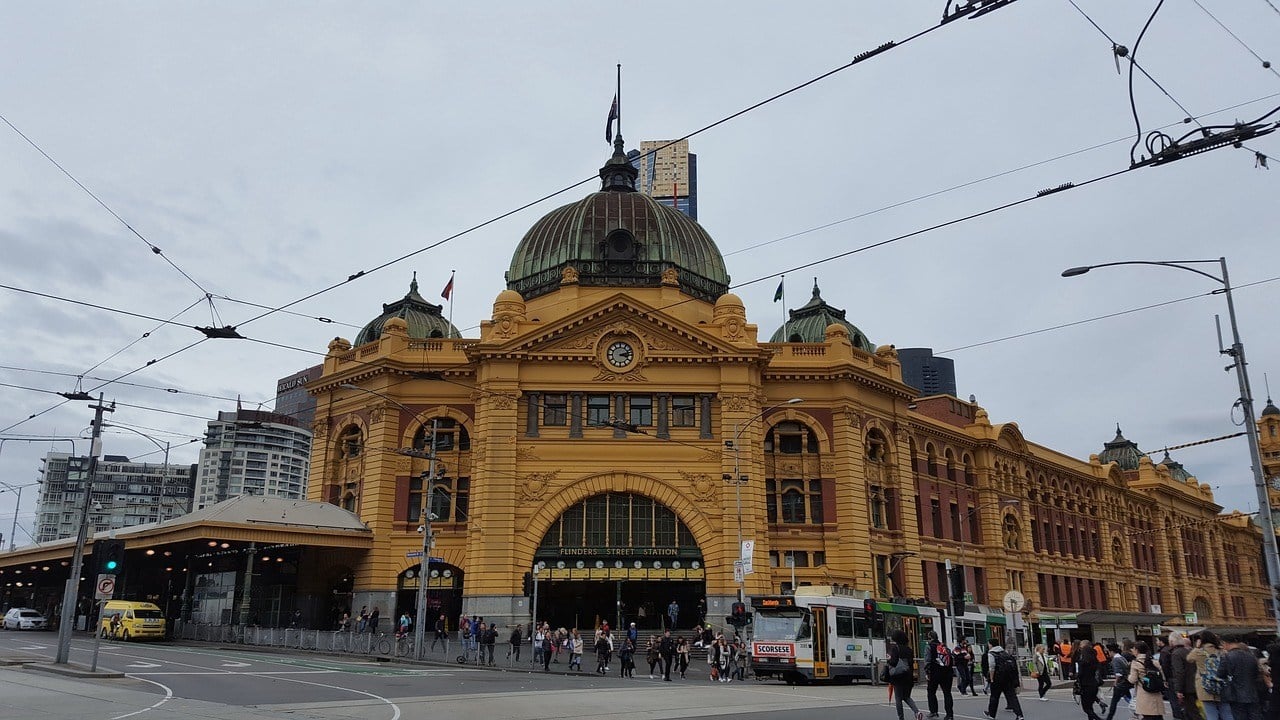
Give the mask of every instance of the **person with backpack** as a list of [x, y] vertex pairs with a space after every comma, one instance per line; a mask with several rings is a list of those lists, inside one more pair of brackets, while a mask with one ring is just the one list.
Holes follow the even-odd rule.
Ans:
[[1051, 671], [1045, 645], [1037, 645], [1034, 649], [1031, 665], [1031, 676], [1037, 680], [1037, 686], [1039, 701], [1047, 701], [1046, 694], [1052, 685], [1050, 675]]
[[1094, 649], [1088, 640], [1081, 640], [1074, 653], [1077, 662], [1075, 670], [1076, 682], [1079, 692], [1081, 706], [1085, 713], [1087, 720], [1100, 720], [1095, 710], [1095, 706], [1101, 706], [1098, 698], [1101, 681], [1101, 671], [1102, 665], [1099, 661]]
[[1016, 720], [1023, 720], [1023, 712], [1016, 694], [1020, 684], [1020, 676], [1016, 659], [1000, 645], [994, 638], [987, 654], [990, 677], [991, 692], [987, 710], [983, 714], [991, 720], [995, 720], [1001, 696], [1005, 698], [1007, 707], [1015, 712]]
[[634, 663], [633, 659], [635, 651], [635, 647], [630, 637], [626, 637], [623, 642], [620, 652], [620, 677], [625, 678], [634, 678]]
[[1136, 657], [1129, 651], [1132, 645], [1128, 640], [1123, 647], [1111, 643], [1109, 648], [1112, 653], [1110, 664], [1110, 672], [1114, 680], [1113, 689], [1107, 714], [1105, 720], [1113, 720], [1118, 706], [1123, 700], [1128, 706], [1131, 702], [1131, 694], [1134, 686], [1128, 679], [1130, 668]]
[[937, 693], [940, 688], [943, 694], [943, 708], [945, 712], [945, 720], [954, 720], [952, 688], [954, 676], [954, 658], [945, 644], [940, 642], [936, 631], [929, 631], [924, 670], [927, 682], [927, 699], [930, 719], [939, 718]]
[[914, 713], [915, 720], [924, 720], [924, 714], [910, 696], [915, 680], [912, 668], [914, 657], [907, 637], [904, 631], [898, 630], [893, 632], [891, 637], [892, 643], [889, 648], [887, 661], [882, 679], [892, 687], [898, 720], [904, 720], [903, 708], [904, 702]]
[[1139, 641], [1134, 644], [1135, 659], [1129, 664], [1129, 670], [1124, 677], [1135, 693], [1134, 710], [1144, 720], [1155, 720], [1163, 717], [1165, 681], [1164, 674], [1159, 666], [1152, 658], [1150, 647], [1145, 641]]
[[1196, 687], [1196, 695], [1202, 706], [1206, 720], [1234, 720], [1231, 705], [1221, 697], [1229, 687], [1229, 681], [1219, 673], [1224, 655], [1219, 648], [1219, 639], [1216, 634], [1206, 630], [1198, 634], [1197, 646], [1188, 653], [1186, 661], [1195, 667]]
[[1223, 638], [1225, 653], [1219, 671], [1219, 675], [1228, 679], [1228, 688], [1224, 694], [1224, 699], [1229, 703], [1234, 720], [1261, 720], [1261, 698], [1258, 689], [1262, 682], [1257, 658], [1239, 635], [1228, 635]]
[[973, 653], [967, 639], [962, 639], [952, 651], [953, 662], [958, 680], [958, 691], [962, 696], [968, 693], [976, 696], [973, 680]]

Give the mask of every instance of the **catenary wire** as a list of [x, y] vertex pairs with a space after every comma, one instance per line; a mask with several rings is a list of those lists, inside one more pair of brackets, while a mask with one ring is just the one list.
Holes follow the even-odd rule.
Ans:
[[0, 119], [19, 136], [104, 209], [147, 246], [153, 254], [159, 255], [163, 260], [209, 298], [210, 306], [213, 307], [212, 298], [204, 287], [171, 259], [157, 246], [146, 238], [113, 209], [32, 139], [15, 125], [4, 115], [0, 113]]
[[[577, 181], [510, 210], [432, 243], [367, 269], [358, 271], [347, 278], [240, 322], [235, 327], [240, 327], [324, 294], [373, 273], [483, 228], [596, 179], [596, 174]], [[651, 151], [655, 153], [666, 147], [701, 134], [801, 90], [881, 54], [900, 47], [929, 34], [945, 26], [945, 22], [921, 30], [899, 41], [891, 41], [855, 56], [851, 61], [771, 96], [704, 126]]]
[[205, 298], [201, 297], [180, 311], [172, 315], [166, 320], [158, 324], [149, 331], [145, 332], [118, 350], [112, 353], [84, 371], [85, 376], [121, 354], [125, 352], [141, 341], [148, 338], [167, 324], [173, 323], [176, 319], [202, 302]]
[[1229, 35], [1242, 47], [1248, 52], [1261, 64], [1263, 68], [1268, 70], [1273, 74], [1280, 78], [1280, 73], [1267, 61], [1256, 52], [1206, 7], [1198, 0], [1192, 0], [1192, 2], [1214, 21], [1217, 25]]
[[[114, 384], [166, 392], [172, 394], [179, 394], [218, 400], [235, 401], [239, 398], [225, 396], [221, 396], [181, 389], [121, 381], [116, 381]], [[0, 370], [6, 370], [80, 379], [85, 379], [95, 381], [104, 381], [108, 378], [72, 373], [37, 369], [6, 365], [0, 365]]]

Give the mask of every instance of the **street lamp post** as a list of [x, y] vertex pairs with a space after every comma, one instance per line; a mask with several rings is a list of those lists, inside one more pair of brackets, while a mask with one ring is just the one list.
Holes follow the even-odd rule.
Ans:
[[[736, 426], [736, 430], [732, 443], [732, 447], [734, 454], [734, 469], [732, 481], [734, 482], [736, 494], [738, 563], [743, 562], [743, 534], [741, 488], [744, 479], [740, 473], [740, 454], [739, 441], [742, 434], [753, 422], [761, 418], [769, 412], [782, 406], [803, 403], [803, 398], [792, 398], [783, 402], [767, 407], [752, 417]], [[737, 596], [739, 604], [745, 601], [745, 571], [737, 577], [738, 591]]]
[[[1214, 260], [1142, 261], [1122, 261], [1069, 268], [1061, 273], [1063, 277], [1072, 277], [1084, 274], [1096, 268], [1124, 265], [1155, 265], [1187, 271], [1209, 278], [1221, 285], [1221, 289], [1213, 292], [1225, 294], [1233, 342], [1229, 349], [1219, 351], [1233, 358], [1240, 392], [1239, 403], [1242, 409], [1259, 509], [1259, 518], [1263, 537], [1273, 618], [1276, 628], [1280, 632], [1280, 596], [1276, 587], [1280, 582], [1280, 546], [1277, 541], [1261, 458], [1258, 433], [1243, 344], [1241, 340], [1235, 313], [1232, 291], [1225, 256]], [[1187, 265], [1193, 264], [1214, 264], [1220, 265], [1221, 278]]]
[[[435, 477], [438, 418], [432, 418], [429, 449], [426, 455], [429, 461], [424, 491], [425, 503], [419, 515], [423, 525], [423, 541], [418, 573], [418, 589], [415, 607], [414, 642], [414, 655], [420, 661], [424, 656], [426, 612], [426, 593], [433, 538], [431, 523], [433, 518], [431, 510], [432, 487]], [[418, 419], [420, 415], [394, 399], [380, 392], [348, 383], [342, 383], [339, 387], [369, 393], [389, 402]], [[404, 454], [410, 454], [405, 451], [400, 451]]]

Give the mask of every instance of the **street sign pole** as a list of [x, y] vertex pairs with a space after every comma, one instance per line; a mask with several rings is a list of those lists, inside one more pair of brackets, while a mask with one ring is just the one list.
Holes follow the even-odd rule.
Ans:
[[91, 672], [96, 672], [97, 668], [100, 645], [101, 631], [101, 625], [105, 608], [105, 603], [113, 597], [114, 593], [116, 576], [112, 574], [99, 574], [96, 579], [95, 586], [95, 598], [98, 602], [97, 625], [90, 628], [93, 634], [93, 647], [91, 667]]

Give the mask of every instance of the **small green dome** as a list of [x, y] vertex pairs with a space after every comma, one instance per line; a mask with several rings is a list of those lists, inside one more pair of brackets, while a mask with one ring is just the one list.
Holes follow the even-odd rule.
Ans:
[[799, 309], [789, 311], [787, 323], [773, 334], [770, 341], [774, 343], [789, 342], [820, 343], [826, 341], [826, 329], [830, 324], [841, 324], [848, 330], [851, 343], [856, 347], [869, 353], [874, 353], [875, 347], [861, 330], [846, 320], [846, 310], [830, 306], [822, 297], [815, 277], [811, 300]]
[[1266, 404], [1261, 414], [1263, 416], [1267, 416], [1280, 415], [1280, 409], [1273, 403], [1271, 398], [1268, 396]]
[[572, 281], [584, 286], [609, 287], [657, 287], [663, 283], [663, 273], [674, 268], [679, 286], [688, 295], [711, 301], [728, 291], [729, 278], [722, 255], [708, 233], [695, 221], [634, 188], [637, 170], [630, 164], [618, 137], [614, 154], [601, 170], [602, 190], [568, 205], [555, 209], [533, 224], [515, 250], [506, 276], [507, 286], [528, 300], [559, 289], [570, 267]]
[[1180, 482], [1185, 482], [1192, 476], [1181, 463], [1171, 459], [1166, 449], [1163, 459], [1159, 462], [1167, 467], [1170, 473], [1172, 478]]
[[1122, 434], [1119, 425], [1117, 425], [1115, 438], [1111, 441], [1104, 444], [1104, 451], [1099, 455], [1099, 459], [1102, 464], [1114, 462], [1123, 470], [1138, 470], [1140, 460], [1145, 454], [1141, 452], [1136, 444], [1126, 439]]
[[359, 346], [379, 339], [386, 321], [394, 317], [402, 318], [408, 324], [408, 337], [417, 339], [438, 338], [461, 338], [459, 331], [441, 314], [442, 306], [432, 304], [424, 299], [418, 292], [418, 285], [415, 273], [408, 292], [403, 298], [392, 303], [383, 305], [383, 313], [368, 323], [358, 334], [354, 344]]

